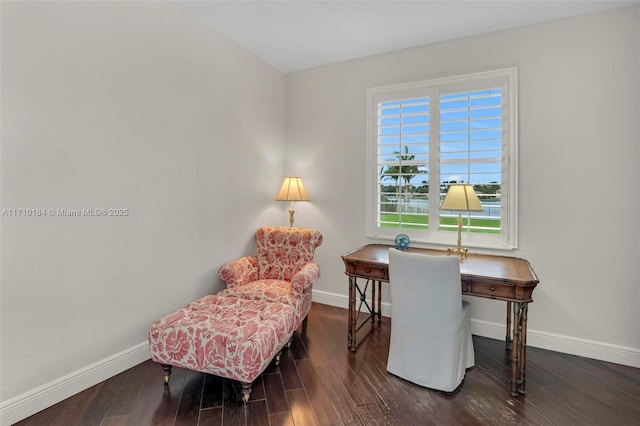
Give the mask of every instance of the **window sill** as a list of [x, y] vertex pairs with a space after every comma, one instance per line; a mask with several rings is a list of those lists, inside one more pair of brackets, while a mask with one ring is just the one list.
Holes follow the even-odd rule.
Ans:
[[[517, 250], [517, 247], [476, 244], [464, 244], [463, 242], [462, 246], [469, 249], [470, 252], [474, 252], [482, 254], [490, 254], [507, 255]], [[436, 242], [412, 238], [410, 245], [418, 248], [422, 248], [442, 250], [446, 250], [447, 248], [456, 246], [456, 237], [454, 234], [450, 243]], [[367, 234], [366, 236], [370, 243], [386, 244], [390, 246], [394, 246], [395, 237], [391, 237]]]

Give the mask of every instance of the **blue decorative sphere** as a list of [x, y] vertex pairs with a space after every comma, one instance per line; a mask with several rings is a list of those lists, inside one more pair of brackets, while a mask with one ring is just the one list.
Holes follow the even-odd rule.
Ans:
[[410, 243], [410, 239], [408, 235], [404, 234], [398, 234], [395, 238], [395, 248], [399, 249], [400, 250], [407, 250], [409, 247]]

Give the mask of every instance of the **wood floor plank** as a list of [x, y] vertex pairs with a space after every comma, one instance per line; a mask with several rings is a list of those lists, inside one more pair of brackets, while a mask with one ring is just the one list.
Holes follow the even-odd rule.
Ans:
[[384, 406], [381, 407], [384, 413], [386, 408], [389, 412], [388, 417], [401, 424], [414, 421], [417, 418], [425, 418], [424, 425], [432, 424], [428, 419], [433, 415], [438, 402], [442, 396], [437, 392], [426, 389], [400, 378], [387, 373], [378, 366], [374, 371], [380, 382], [377, 386], [377, 392], [386, 401]]
[[132, 368], [120, 392], [113, 403], [109, 408], [107, 412], [107, 416], [129, 415], [135, 407], [135, 403], [139, 395], [141, 389], [152, 367], [159, 369], [156, 371], [161, 377], [161, 370], [159, 366], [151, 361], [148, 360]]
[[368, 390], [369, 394], [369, 398], [385, 412], [390, 410], [393, 407], [397, 406], [397, 401], [396, 396], [386, 386], [387, 381], [386, 372], [382, 372], [377, 366], [369, 363], [363, 363], [356, 373], [364, 389]]
[[[156, 392], [160, 392], [160, 387], [162, 387], [162, 396], [159, 402], [154, 403], [156, 407], [151, 421], [151, 425], [158, 426], [166, 425], [174, 423], [182, 395], [187, 370], [174, 367], [170, 381], [169, 386], [165, 387], [163, 383], [155, 379], [149, 381], [159, 388]], [[154, 378], [153, 369], [148, 379]], [[142, 397], [138, 405], [144, 405]]]
[[[308, 327], [300, 336], [309, 358], [316, 365], [330, 365], [332, 358], [332, 347], [327, 344], [328, 337], [326, 333], [319, 323], [317, 327]], [[310, 317], [315, 317], [315, 316], [310, 313]]]
[[293, 340], [290, 350], [295, 360], [309, 358], [307, 353], [306, 348], [302, 340], [302, 336], [306, 333], [307, 326], [303, 323], [303, 325], [294, 333]]
[[[640, 402], [640, 374], [636, 380], [631, 375], [625, 374], [619, 368], [624, 366], [620, 366], [602, 361], [578, 357], [568, 359], [571, 365], [592, 381], [595, 387], [606, 387], [615, 401], [628, 402], [633, 405], [635, 405]], [[634, 369], [630, 367], [626, 367], [624, 371], [629, 372], [640, 369]], [[629, 395], [635, 398], [628, 401], [623, 397]], [[610, 379], [613, 375], [617, 379], [613, 381]]]
[[280, 375], [276, 374], [272, 374], [270, 375], [263, 375], [263, 380], [266, 396], [268, 411], [270, 414], [284, 411], [289, 411], [289, 406]]
[[300, 360], [296, 362], [297, 367], [303, 382], [306, 393], [318, 421], [322, 425], [331, 425], [341, 423], [332, 402], [332, 401], [323, 384], [323, 383], [310, 359], [305, 360]]
[[224, 379], [220, 377], [208, 374], [205, 377], [203, 392], [202, 406], [200, 407], [203, 409], [218, 407], [222, 407], [223, 403], [224, 389]]
[[[136, 400], [129, 414], [128, 424], [132, 426], [141, 425], [147, 425], [154, 422], [154, 418], [158, 411], [164, 411], [167, 398], [172, 399], [170, 395], [171, 386], [168, 388], [164, 386], [160, 367], [154, 363], [151, 367], [141, 387]], [[184, 377], [189, 371], [175, 368], [176, 371], [172, 374], [172, 380], [174, 387], [180, 389], [181, 394], [183, 390]], [[169, 421], [174, 421], [174, 417], [169, 417]]]
[[384, 414], [378, 405], [374, 404], [358, 406], [358, 412], [360, 417], [365, 425], [370, 426], [382, 426], [388, 424]]
[[197, 426], [199, 417], [204, 383], [205, 375], [202, 373], [194, 371], [188, 371], [185, 379], [185, 383], [176, 416], [175, 426]]
[[282, 412], [277, 413], [269, 414], [269, 421], [271, 426], [295, 426], [290, 411]]
[[289, 350], [283, 353], [280, 364], [280, 372], [285, 390], [289, 390], [298, 389], [302, 388], [303, 386], [295, 361], [293, 353]]
[[375, 400], [371, 390], [361, 376], [356, 373], [350, 365], [359, 363], [358, 354], [352, 354], [350, 358], [350, 364], [336, 364], [331, 366], [337, 377], [343, 384], [344, 388], [351, 400], [353, 400], [356, 406], [358, 407], [375, 404]]
[[82, 425], [81, 420], [85, 415], [89, 407], [97, 396], [102, 384], [98, 384], [68, 399], [63, 410], [55, 418], [51, 423], [52, 426], [63, 426]]
[[117, 416], [105, 417], [101, 423], [100, 422], [100, 426], [126, 426], [128, 423], [129, 416], [127, 415], [119, 415]]
[[262, 400], [248, 402], [245, 406], [246, 414], [246, 422], [247, 426], [270, 426], [269, 421], [269, 417], [268, 410], [266, 405], [266, 401], [264, 399]]
[[345, 389], [334, 371], [333, 367], [321, 366], [316, 368], [331, 401], [340, 421], [344, 424], [348, 424], [353, 425], [362, 423], [358, 414], [357, 406]]
[[101, 423], [105, 413], [111, 405], [119, 393], [128, 375], [128, 371], [125, 371], [104, 381], [90, 405], [81, 421], [82, 424], [94, 425], [98, 425]]
[[286, 394], [290, 404], [293, 421], [296, 426], [313, 426], [319, 424], [314, 414], [314, 411], [304, 389], [294, 389], [296, 390], [287, 391]]
[[204, 409], [200, 411], [199, 423], [197, 424], [200, 426], [223, 426], [223, 409], [221, 405], [217, 407]]
[[222, 414], [223, 424], [226, 426], [246, 426], [246, 421], [245, 404], [241, 402], [233, 402], [226, 400], [223, 406]]

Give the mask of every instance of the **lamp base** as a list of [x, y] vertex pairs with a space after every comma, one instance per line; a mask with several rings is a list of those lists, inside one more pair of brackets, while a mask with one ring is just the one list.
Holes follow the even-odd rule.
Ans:
[[289, 219], [290, 227], [293, 227], [294, 221], [294, 217], [295, 211], [293, 208], [289, 210], [290, 217]]
[[458, 248], [448, 248], [447, 251], [448, 255], [450, 255], [454, 254], [458, 256], [460, 261], [464, 261], [467, 257], [468, 252], [468, 248], [456, 247]]
[[461, 248], [461, 234], [463, 222], [462, 224], [461, 210], [459, 212], [457, 224], [458, 225], [457, 232], [457, 248], [447, 248], [448, 255], [454, 254], [458, 255], [459, 259], [461, 262], [465, 260], [467, 256], [468, 250], [467, 248]]

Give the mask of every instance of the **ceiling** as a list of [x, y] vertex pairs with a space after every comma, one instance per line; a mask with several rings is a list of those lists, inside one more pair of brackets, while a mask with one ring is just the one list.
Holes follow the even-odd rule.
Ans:
[[490, 1], [477, 0], [421, 1], [369, 1], [363, 0], [317, 1], [302, 0], [274, 1], [219, 1], [215, 0], [203, 1], [171, 0], [173, 4], [202, 21], [218, 33], [234, 41], [266, 62], [286, 73], [298, 70], [430, 43], [589, 13], [640, 3], [640, 1], [593, 1], [575, 0], [561, 1], [539, 0], [512, 0]]

